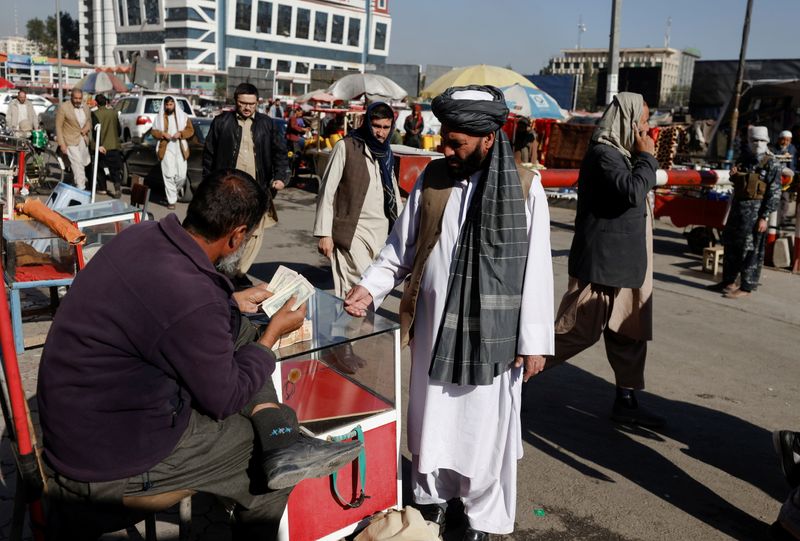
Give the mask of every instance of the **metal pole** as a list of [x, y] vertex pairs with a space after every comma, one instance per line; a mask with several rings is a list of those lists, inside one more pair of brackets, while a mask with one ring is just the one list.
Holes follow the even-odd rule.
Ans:
[[62, 53], [61, 30], [60, 25], [61, 19], [60, 0], [56, 0], [56, 12], [57, 48], [58, 70], [58, 101], [61, 102], [63, 98], [62, 77]]
[[366, 21], [364, 35], [364, 44], [362, 54], [362, 73], [366, 73], [366, 67], [368, 60], [369, 42], [370, 44], [371, 8], [372, 0], [365, 0]]
[[733, 105], [730, 122], [731, 132], [726, 157], [727, 161], [732, 161], [734, 157], [734, 147], [738, 128], [739, 112], [739, 106], [745, 67], [745, 62], [748, 39], [753, 0], [748, 0], [746, 9], [739, 60], [733, 99]]
[[[95, 201], [97, 186], [98, 169], [99, 157], [100, 137], [101, 131], [101, 124], [98, 122], [94, 129], [95, 129], [95, 147], [93, 165], [93, 171], [90, 203], [95, 203]], [[105, 191], [106, 186], [102, 187]], [[86, 120], [90, 122], [90, 119]]]
[[619, 46], [619, 30], [621, 18], [621, 14], [622, 0], [612, 0], [612, 11], [609, 52], [606, 92], [606, 104], [610, 104], [618, 91], [619, 55], [620, 57]]

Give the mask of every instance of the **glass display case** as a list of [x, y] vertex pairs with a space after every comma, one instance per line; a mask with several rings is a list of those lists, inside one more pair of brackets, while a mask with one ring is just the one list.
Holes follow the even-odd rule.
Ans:
[[122, 230], [140, 220], [140, 210], [118, 199], [113, 199], [100, 202], [80, 205], [59, 209], [58, 212], [71, 221], [75, 223], [80, 230], [87, 235], [86, 241], [80, 249], [81, 261], [84, 266], [100, 248], [112, 239]]
[[[304, 480], [292, 491], [278, 539], [296, 541], [322, 539], [339, 539], [353, 532], [364, 519], [377, 512], [401, 505], [401, 486], [399, 462], [399, 448], [401, 429], [400, 408], [400, 343], [399, 324], [371, 312], [365, 318], [355, 318], [344, 312], [342, 300], [318, 289], [308, 303], [309, 339], [278, 349], [275, 354], [279, 357], [273, 380], [280, 399], [296, 411], [301, 426], [318, 438], [352, 435], [357, 426], [363, 432], [365, 476], [361, 478], [359, 464], [354, 463], [338, 472], [336, 483], [338, 494], [334, 491], [331, 478]], [[366, 498], [358, 502], [362, 490]]]
[[11, 220], [3, 222], [3, 266], [7, 282], [34, 282], [46, 280], [73, 278], [76, 270], [76, 249], [66, 241], [60, 238], [45, 225], [34, 220]]
[[22, 318], [21, 290], [33, 288], [49, 288], [53, 307], [58, 301], [57, 287], [70, 285], [78, 268], [80, 258], [78, 249], [56, 235], [44, 224], [31, 220], [2, 220], [2, 256], [4, 279], [9, 291], [9, 302], [15, 347], [18, 354], [24, 352], [24, 342]]

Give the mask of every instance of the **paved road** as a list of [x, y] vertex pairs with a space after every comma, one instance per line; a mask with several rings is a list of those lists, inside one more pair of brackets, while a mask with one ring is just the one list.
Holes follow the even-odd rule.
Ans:
[[[516, 532], [508, 540], [600, 540], [761, 539], [787, 492], [771, 448], [770, 431], [781, 428], [798, 426], [797, 405], [800, 394], [800, 276], [767, 269], [758, 292], [749, 299], [727, 300], [704, 289], [712, 277], [700, 272], [700, 257], [688, 254], [680, 230], [658, 223], [655, 234], [655, 339], [650, 345], [647, 374], [647, 392], [641, 394], [642, 403], [668, 418], [668, 426], [660, 431], [620, 429], [608, 420], [613, 394], [613, 377], [600, 343], [567, 364], [535, 378], [524, 389], [523, 431], [525, 455], [520, 465]], [[281, 262], [303, 272], [319, 287], [331, 289], [329, 266], [316, 252], [311, 234], [314, 194], [289, 188], [279, 198], [280, 224], [268, 233], [261, 253], [250, 274], [265, 281]], [[566, 287], [567, 260], [574, 212], [567, 208], [552, 207], [552, 238], [557, 302]], [[228, 540], [219, 510], [210, 501], [195, 498], [197, 540]], [[5, 533], [13, 495], [13, 467], [6, 439], [0, 451], [4, 489], [0, 486], [0, 539]], [[28, 396], [34, 396], [36, 369], [41, 347], [33, 347], [20, 359]], [[26, 324], [26, 343], [41, 345], [48, 322], [30, 322]], [[166, 515], [158, 526], [168, 540], [174, 532], [175, 515]], [[137, 534], [117, 532], [106, 539], [138, 539]], [[408, 354], [403, 354], [404, 388], [407, 392]], [[397, 299], [390, 297], [385, 308], [396, 311]], [[155, 206], [157, 217], [167, 211]]]

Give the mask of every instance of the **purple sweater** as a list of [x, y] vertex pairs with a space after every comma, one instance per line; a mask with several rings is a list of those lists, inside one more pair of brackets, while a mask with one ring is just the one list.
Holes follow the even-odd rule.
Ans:
[[249, 344], [234, 352], [233, 346], [238, 330], [233, 328], [231, 282], [217, 271], [203, 250], [185, 231], [174, 214], [160, 221], [131, 226], [96, 254], [84, 270], [79, 273], [57, 313], [45, 344], [38, 375], [38, 402], [46, 455], [57, 472], [78, 481], [95, 482], [121, 479], [143, 473], [169, 455], [184, 432], [192, 409], [219, 420], [239, 411], [263, 385], [276, 364], [271, 351], [257, 344]]

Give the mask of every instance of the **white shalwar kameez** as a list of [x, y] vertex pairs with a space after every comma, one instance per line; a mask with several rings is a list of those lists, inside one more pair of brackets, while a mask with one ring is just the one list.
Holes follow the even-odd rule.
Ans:
[[[173, 205], [177, 202], [178, 196], [178, 192], [183, 185], [186, 179], [187, 169], [187, 162], [182, 152], [182, 145], [187, 144], [181, 139], [168, 141], [164, 156], [161, 162], [161, 168], [165, 191], [168, 204]], [[182, 127], [178, 128], [178, 122], [175, 115], [171, 115], [166, 132], [171, 136], [181, 132]]]
[[[418, 298], [411, 342], [412, 364], [408, 416], [408, 446], [412, 454], [412, 479], [415, 501], [420, 504], [443, 503], [453, 497], [461, 497], [472, 529], [497, 534], [507, 534], [513, 531], [515, 517], [517, 461], [523, 456], [520, 427], [522, 368], [512, 368], [495, 377], [493, 385], [465, 386], [431, 381], [428, 376], [432, 354], [445, 305], [451, 262], [475, 186], [480, 179], [480, 171], [469, 179], [455, 182], [444, 211], [441, 235], [425, 266]], [[517, 354], [522, 355], [548, 355], [554, 353], [553, 283], [549, 231], [549, 212], [545, 194], [537, 175], [527, 196], [526, 211], [529, 234], [529, 245], [522, 297]], [[366, 271], [360, 284], [370, 290], [377, 308], [385, 297], [412, 270], [420, 217], [421, 176], [376, 262]]]

